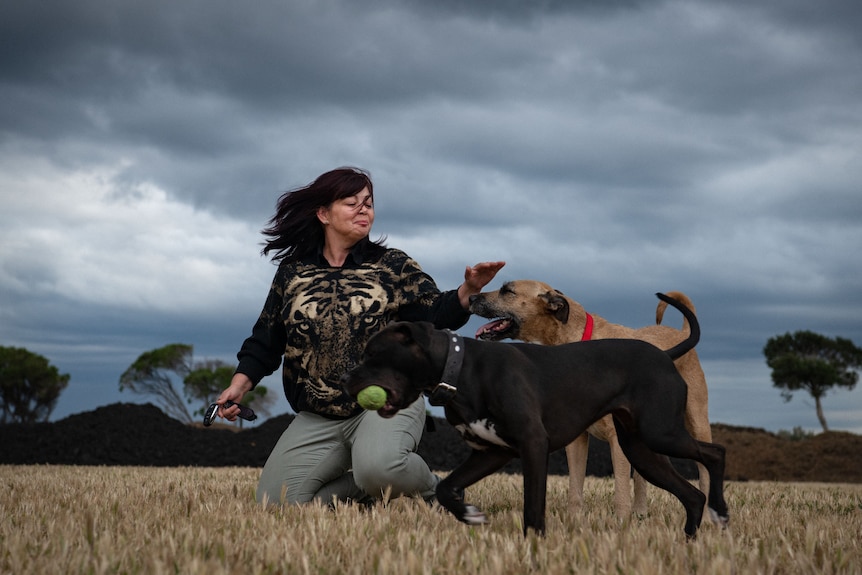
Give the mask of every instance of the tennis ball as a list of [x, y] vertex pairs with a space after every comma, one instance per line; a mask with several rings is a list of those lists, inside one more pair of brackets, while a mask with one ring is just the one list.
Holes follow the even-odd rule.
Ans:
[[381, 409], [386, 404], [387, 398], [387, 394], [386, 390], [379, 386], [375, 385], [371, 385], [361, 390], [357, 396], [357, 401], [364, 409], [374, 411]]

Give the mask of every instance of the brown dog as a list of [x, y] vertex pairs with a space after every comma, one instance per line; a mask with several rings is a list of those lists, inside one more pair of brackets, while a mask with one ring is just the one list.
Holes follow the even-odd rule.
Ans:
[[[470, 308], [471, 313], [495, 320], [481, 327], [476, 334], [477, 338], [487, 340], [518, 339], [526, 342], [554, 345], [592, 339], [622, 338], [644, 340], [664, 350], [685, 338], [689, 329], [688, 322], [683, 320], [683, 331], [660, 325], [666, 304], [660, 301], [656, 311], [656, 325], [636, 329], [611, 323], [599, 316], [587, 313], [580, 304], [544, 283], [531, 280], [519, 280], [505, 283], [499, 290], [474, 296]], [[634, 472], [634, 506], [632, 500], [630, 477], [631, 468], [620, 447], [612, 419], [609, 415], [589, 427], [589, 434], [609, 442], [615, 478], [615, 510], [620, 517], [626, 517], [633, 511], [640, 516], [646, 514], [646, 481]], [[685, 416], [686, 427], [696, 440], [712, 442], [708, 417], [708, 394], [704, 375], [695, 349], [674, 361], [688, 388]], [[588, 450], [588, 434], [584, 433], [566, 447], [570, 478], [570, 504], [576, 510], [583, 504], [583, 492]], [[709, 476], [702, 464], [698, 464], [700, 491], [709, 493]], [[667, 292], [693, 311], [694, 307], [688, 297], [680, 292]]]

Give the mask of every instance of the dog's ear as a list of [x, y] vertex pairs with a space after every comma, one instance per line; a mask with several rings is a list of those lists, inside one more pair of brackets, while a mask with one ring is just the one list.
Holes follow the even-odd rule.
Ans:
[[433, 328], [433, 323], [421, 321], [417, 322], [402, 321], [391, 324], [387, 329], [395, 333], [400, 340], [406, 345], [415, 341], [421, 345], [426, 345], [430, 340], [430, 334]]
[[567, 300], [561, 292], [555, 290], [544, 293], [539, 296], [545, 303], [545, 308], [548, 313], [563, 324], [567, 323], [569, 316], [569, 304]]

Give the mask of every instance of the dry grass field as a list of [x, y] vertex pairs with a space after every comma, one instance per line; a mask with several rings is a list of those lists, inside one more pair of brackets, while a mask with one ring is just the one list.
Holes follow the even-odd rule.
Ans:
[[0, 573], [89, 573], [254, 574], [265, 573], [393, 573], [505, 574], [510, 573], [717, 574], [805, 574], [862, 573], [862, 484], [819, 483], [728, 482], [726, 492], [733, 520], [727, 531], [705, 523], [694, 543], [683, 540], [683, 508], [665, 492], [650, 489], [649, 516], [621, 523], [612, 515], [612, 480], [587, 477], [585, 511], [573, 515], [566, 510], [567, 478], [550, 477], [547, 537], [521, 536], [521, 476], [494, 474], [467, 491], [468, 498], [490, 514], [491, 524], [480, 527], [464, 526], [442, 510], [411, 499], [395, 499], [366, 510], [353, 506], [307, 506], [268, 511], [253, 502], [258, 468], [191, 468], [36, 466], [2, 465], [0, 469]]

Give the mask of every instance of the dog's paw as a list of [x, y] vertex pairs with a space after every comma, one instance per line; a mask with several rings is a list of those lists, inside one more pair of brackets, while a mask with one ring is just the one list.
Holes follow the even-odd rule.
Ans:
[[708, 510], [711, 522], [719, 526], [723, 529], [727, 527], [729, 523], [729, 517], [726, 515], [721, 515], [716, 511], [709, 506]]
[[477, 525], [486, 524], [489, 522], [485, 514], [480, 510], [474, 506], [467, 504], [469, 505], [465, 505], [465, 511], [461, 518], [462, 521], [470, 525]]

